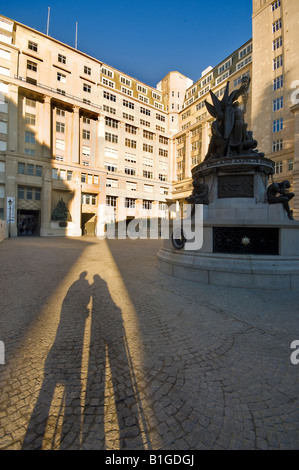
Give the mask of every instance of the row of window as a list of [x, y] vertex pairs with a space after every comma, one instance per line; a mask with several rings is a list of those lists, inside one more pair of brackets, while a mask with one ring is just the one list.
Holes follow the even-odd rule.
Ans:
[[[283, 172], [283, 161], [278, 161], [274, 163], [274, 172], [275, 174], [279, 174]], [[293, 159], [289, 159], [288, 161], [287, 159], [287, 171], [293, 171]]]
[[[107, 178], [106, 183], [106, 187], [108, 187], [116, 189], [119, 187], [119, 183], [117, 179], [109, 178]], [[126, 190], [135, 191], [137, 191], [137, 182], [127, 181], [126, 182]], [[152, 185], [144, 184], [142, 189], [146, 192], [153, 193], [154, 191], [154, 186]], [[160, 193], [163, 195], [168, 195], [168, 188], [162, 187], [160, 187]]]
[[[106, 206], [116, 208], [117, 206], [117, 199], [119, 199], [115, 196], [106, 196]], [[136, 206], [136, 200], [137, 199], [125, 197], [125, 207], [128, 208], [134, 209]], [[153, 207], [153, 201], [151, 200], [143, 200], [142, 203], [142, 208], [146, 210], [151, 210]], [[158, 209], [162, 211], [167, 211], [167, 204], [163, 202], [159, 202]]]

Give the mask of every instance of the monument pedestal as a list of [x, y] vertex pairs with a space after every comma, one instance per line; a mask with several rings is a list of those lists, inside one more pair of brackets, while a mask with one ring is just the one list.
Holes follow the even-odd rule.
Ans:
[[[203, 206], [203, 244], [200, 250], [194, 251], [183, 248], [178, 250], [170, 239], [164, 241], [163, 246], [158, 254], [158, 267], [162, 272], [176, 277], [208, 284], [237, 287], [293, 290], [299, 287], [299, 222], [289, 219], [282, 204], [269, 204], [265, 201], [269, 175], [273, 173], [273, 162], [258, 155], [252, 156], [241, 156], [212, 159], [199, 165], [193, 169], [193, 178], [208, 186], [209, 204]], [[195, 224], [192, 229], [196, 232], [202, 228]]]

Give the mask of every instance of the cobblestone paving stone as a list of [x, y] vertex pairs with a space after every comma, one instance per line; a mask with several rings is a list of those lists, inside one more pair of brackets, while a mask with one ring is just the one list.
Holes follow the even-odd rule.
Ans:
[[0, 339], [5, 345], [5, 364], [0, 365], [0, 449], [148, 449], [161, 450], [230, 449], [299, 449], [299, 409], [298, 404], [299, 366], [291, 363], [291, 342], [299, 338], [299, 292], [239, 289], [209, 286], [173, 278], [158, 271], [156, 255], [161, 244], [160, 240], [101, 240], [85, 237], [78, 239], [54, 239], [36, 238], [4, 240], [0, 245], [1, 281]]

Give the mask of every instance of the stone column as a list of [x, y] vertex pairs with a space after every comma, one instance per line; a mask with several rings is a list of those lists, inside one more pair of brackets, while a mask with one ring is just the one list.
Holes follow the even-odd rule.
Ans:
[[96, 156], [96, 167], [104, 168], [105, 159], [104, 155], [105, 143], [105, 120], [104, 115], [99, 114], [98, 118], [97, 127], [97, 142], [96, 149], [97, 147]]
[[7, 147], [8, 151], [18, 152], [18, 90], [18, 86], [11, 84], [9, 85], [8, 120], [8, 124]]
[[190, 131], [187, 131], [186, 134], [185, 154], [185, 178], [189, 178], [192, 176], [191, 171], [191, 145], [190, 138], [191, 140], [191, 135]]
[[42, 156], [47, 158], [51, 158], [52, 148], [51, 142], [52, 130], [52, 121], [51, 102], [51, 98], [47, 96], [44, 97], [43, 112], [43, 128], [42, 133], [43, 131], [42, 138]]
[[73, 108], [72, 123], [71, 146], [71, 161], [74, 163], [80, 163], [80, 129], [79, 112], [79, 108], [78, 106], [74, 106]]
[[51, 204], [51, 168], [46, 168], [44, 172], [43, 183], [41, 198], [41, 219], [40, 236], [46, 236], [50, 235], [51, 211], [52, 211]]
[[299, 103], [290, 108], [293, 113], [294, 117], [294, 155], [293, 178], [293, 191], [295, 194], [293, 205], [293, 214], [295, 219], [298, 220], [299, 218]]

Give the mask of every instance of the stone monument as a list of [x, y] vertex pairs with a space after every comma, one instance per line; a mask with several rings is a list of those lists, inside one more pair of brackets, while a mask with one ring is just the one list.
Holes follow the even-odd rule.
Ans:
[[251, 79], [244, 78], [239, 89], [229, 93], [229, 81], [221, 102], [211, 90], [210, 93], [212, 103], [205, 102], [208, 112], [215, 118], [211, 127], [212, 133], [207, 154], [203, 162], [192, 168], [193, 192], [185, 201], [192, 206], [190, 218], [195, 232], [201, 229], [194, 220], [195, 204], [203, 204], [203, 246], [195, 251], [185, 249], [185, 235], [182, 230], [179, 241], [174, 234], [166, 240], [158, 254], [158, 268], [168, 274], [190, 280], [209, 284], [250, 288], [291, 289], [299, 288], [299, 223], [294, 220], [288, 203], [295, 195], [288, 192], [290, 186], [289, 182], [269, 184], [269, 178], [273, 180], [274, 162], [257, 150], [257, 143], [244, 120], [244, 113], [237, 101], [240, 96], [246, 95]]

